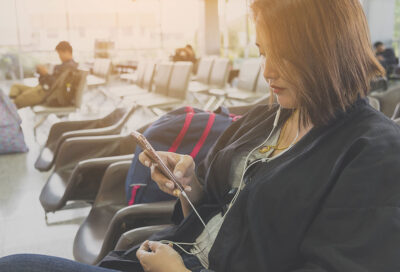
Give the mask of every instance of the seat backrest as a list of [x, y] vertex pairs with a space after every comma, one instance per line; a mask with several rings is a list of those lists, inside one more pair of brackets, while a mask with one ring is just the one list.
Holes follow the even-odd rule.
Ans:
[[214, 62], [212, 68], [210, 77], [209, 84], [210, 85], [217, 88], [224, 88], [227, 81], [229, 69], [229, 59], [223, 58], [217, 58]]
[[107, 79], [111, 69], [111, 60], [109, 59], [95, 59], [94, 65], [93, 68], [93, 74]]
[[151, 88], [154, 75], [155, 67], [155, 63], [153, 62], [148, 62], [147, 64], [146, 62], [146, 67], [143, 74], [142, 84], [141, 87], [150, 91], [151, 91]]
[[261, 94], [265, 94], [269, 93], [270, 89], [269, 85], [266, 80], [261, 69], [260, 70], [260, 71], [257, 78], [257, 82], [255, 92]]
[[80, 108], [82, 104], [83, 93], [86, 86], [86, 80], [88, 73], [88, 71], [80, 70], [78, 70], [79, 78], [78, 77], [75, 93], [75, 97], [72, 101], [77, 108]]
[[186, 61], [184, 62], [175, 62], [174, 65], [169, 83], [168, 90], [168, 96], [180, 99], [185, 99], [187, 91], [191, 73], [193, 67], [193, 63], [191, 62]]
[[380, 111], [380, 103], [378, 99], [374, 97], [368, 96], [368, 100], [370, 105], [375, 109], [378, 111]]
[[242, 64], [240, 69], [238, 81], [238, 86], [237, 84], [238, 89], [250, 92], [254, 92], [256, 89], [256, 85], [258, 77], [258, 75], [260, 71], [260, 61], [257, 57], [252, 59], [248, 59], [244, 60]]
[[173, 62], [166, 62], [158, 64], [157, 63], [156, 70], [154, 79], [155, 87], [155, 93], [164, 95], [168, 95], [168, 88], [172, 70], [173, 68]]
[[198, 66], [196, 78], [196, 81], [206, 84], [208, 84], [210, 79], [210, 76], [212, 68], [214, 62], [214, 58], [210, 57], [205, 57], [207, 58], [201, 58], [200, 62]]
[[145, 74], [146, 69], [146, 65], [147, 63], [143, 61], [140, 61], [138, 64], [136, 71], [137, 78], [135, 84], [136, 84], [141, 87], [143, 87], [143, 82]]
[[399, 87], [395, 85], [388, 90], [383, 92], [371, 92], [369, 95], [378, 99], [380, 103], [380, 111], [388, 117], [392, 117], [394, 111], [397, 104], [400, 103], [400, 87]]

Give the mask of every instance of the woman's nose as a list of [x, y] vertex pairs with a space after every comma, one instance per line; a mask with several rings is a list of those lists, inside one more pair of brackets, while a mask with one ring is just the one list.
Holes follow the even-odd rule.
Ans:
[[279, 74], [278, 72], [269, 61], [269, 64], [268, 61], [265, 61], [264, 67], [264, 71], [263, 74], [266, 80], [268, 81], [273, 80], [277, 80], [279, 78]]

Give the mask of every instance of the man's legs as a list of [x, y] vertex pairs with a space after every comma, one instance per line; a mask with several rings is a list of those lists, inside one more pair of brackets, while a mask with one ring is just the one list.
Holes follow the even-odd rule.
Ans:
[[20, 254], [16, 255], [12, 255], [0, 258], [0, 271], [9, 272], [119, 272], [116, 270], [108, 269], [90, 265], [84, 264], [66, 259], [55, 257], [42, 255], [28, 254]]
[[35, 87], [31, 87], [28, 89], [26, 89], [14, 99], [14, 103], [18, 108], [27, 107], [35, 105], [42, 103], [46, 96], [46, 92], [43, 89], [41, 85], [39, 85]]
[[11, 98], [15, 98], [19, 95], [23, 93], [23, 92], [32, 88], [34, 87], [28, 86], [21, 84], [16, 83], [11, 86], [9, 96]]

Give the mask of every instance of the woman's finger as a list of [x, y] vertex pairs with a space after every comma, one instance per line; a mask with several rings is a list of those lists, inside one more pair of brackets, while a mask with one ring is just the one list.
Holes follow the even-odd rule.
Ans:
[[174, 195], [173, 190], [174, 192], [175, 186], [175, 184], [161, 173], [161, 172], [158, 168], [153, 165], [150, 167], [151, 171], [151, 177], [157, 184], [160, 189], [165, 192], [171, 195]]
[[147, 240], [143, 242], [139, 248], [141, 250], [148, 251], [150, 249], [149, 245], [149, 241]]
[[174, 175], [179, 179], [183, 178], [185, 176], [190, 172], [192, 171], [194, 166], [194, 162], [192, 157], [188, 155], [181, 155], [179, 161], [176, 163], [174, 171]]
[[149, 252], [150, 248], [149, 245], [149, 241], [146, 241], [142, 243], [142, 244], [139, 248], [136, 253], [137, 258], [139, 259], [142, 264], [142, 262], [145, 263], [146, 261], [146, 260], [152, 252]]
[[151, 160], [149, 156], [147, 155], [146, 151], [144, 151], [139, 154], [139, 161], [144, 165], [148, 167], [152, 166], [151, 165]]
[[165, 245], [159, 242], [153, 241], [149, 241], [148, 246], [149, 244], [149, 248], [153, 251], [151, 252], [157, 252], [157, 250], [161, 247]]

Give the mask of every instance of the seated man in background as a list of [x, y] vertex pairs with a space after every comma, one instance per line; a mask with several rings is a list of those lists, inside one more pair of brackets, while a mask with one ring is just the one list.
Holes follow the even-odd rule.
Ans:
[[386, 48], [384, 44], [379, 41], [374, 44], [375, 52], [377, 58], [383, 67], [385, 68], [387, 76], [388, 76], [392, 73], [393, 73], [394, 68], [398, 63], [394, 50], [391, 48]]
[[65, 71], [72, 69], [76, 69], [78, 65], [73, 59], [72, 48], [70, 44], [66, 41], [61, 41], [55, 48], [58, 54], [62, 64], [55, 66], [54, 69], [53, 74], [49, 74], [46, 67], [42, 65], [37, 65], [37, 71], [40, 75], [39, 80], [39, 85], [32, 87], [21, 84], [16, 84], [12, 85], [9, 96], [13, 99], [15, 104], [18, 108], [27, 107], [39, 104], [43, 102], [50, 94], [51, 89], [53, 84], [60, 75]]
[[175, 55], [172, 57], [173, 61], [190, 61], [194, 63], [196, 60], [195, 52], [190, 44], [187, 44], [185, 47], [181, 48], [177, 48], [175, 51]]

